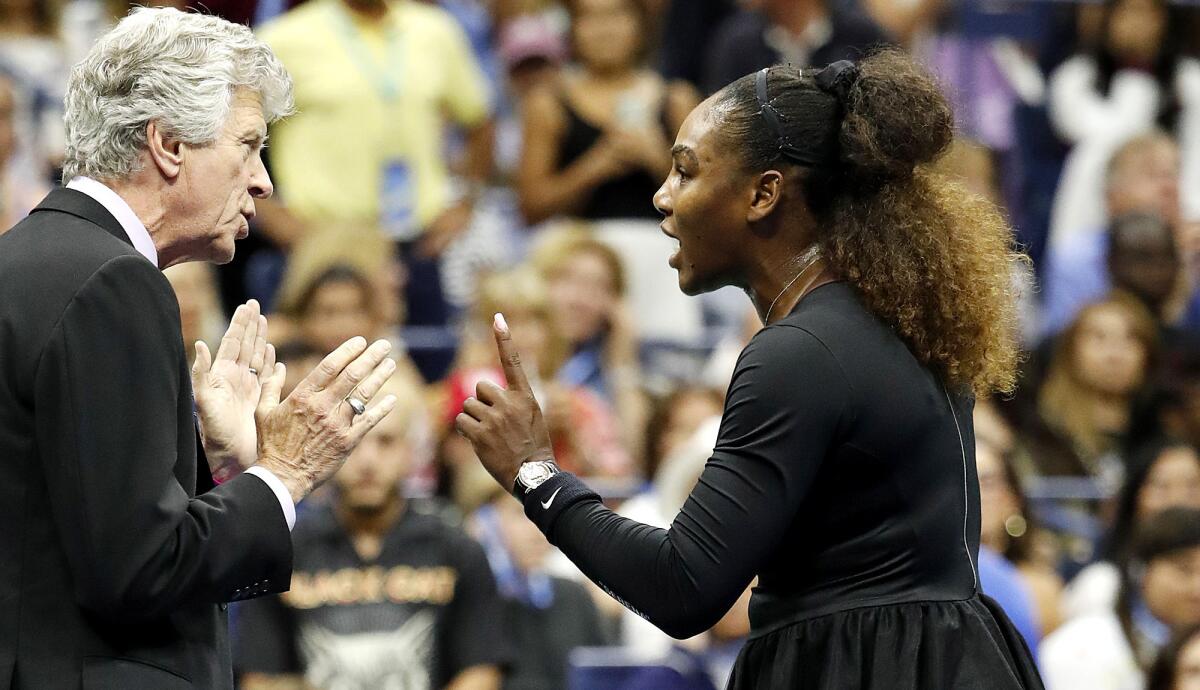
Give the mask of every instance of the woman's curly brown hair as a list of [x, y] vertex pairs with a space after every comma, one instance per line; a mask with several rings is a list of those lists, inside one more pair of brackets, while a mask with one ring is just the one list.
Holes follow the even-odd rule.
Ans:
[[[888, 49], [864, 59], [842, 102], [816, 84], [815, 71], [786, 67], [772, 67], [767, 75], [771, 106], [782, 115], [788, 141], [831, 151], [828, 164], [806, 167], [803, 185], [825, 258], [840, 275], [857, 288], [868, 308], [894, 328], [921, 362], [935, 369], [949, 385], [970, 387], [978, 394], [1013, 391], [1019, 359], [1014, 264], [1025, 260], [1015, 249], [1011, 229], [995, 205], [935, 172], [931, 165], [947, 150], [954, 136], [953, 114], [935, 80], [904, 53]], [[745, 166], [759, 171], [783, 163], [777, 136], [762, 124], [753, 74], [731, 84], [717, 98], [715, 109]]]

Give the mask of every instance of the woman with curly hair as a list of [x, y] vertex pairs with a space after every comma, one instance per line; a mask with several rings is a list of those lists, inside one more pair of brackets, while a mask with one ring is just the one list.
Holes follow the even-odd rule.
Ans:
[[673, 170], [655, 197], [664, 232], [681, 243], [670, 261], [688, 295], [732, 284], [746, 289], [765, 325], [743, 351], [729, 389], [718, 441], [695, 488], [669, 529], [656, 529], [615, 515], [581, 480], [556, 469], [540, 412], [533, 402], [502, 315], [493, 324], [509, 388], [481, 385], [456, 422], [494, 478], [521, 498], [527, 515], [580, 569], [618, 599], [674, 637], [687, 638], [713, 625], [757, 575], [750, 611], [752, 633], [733, 670], [729, 687], [830, 689], [1041, 688], [1028, 649], [998, 607], [980, 593], [977, 567], [980, 515], [971, 412], [975, 395], [1013, 388], [1017, 359], [1010, 231], [994, 206], [939, 177], [930, 167], [953, 139], [952, 113], [933, 79], [900, 52], [882, 52], [856, 66], [842, 62], [817, 71], [777, 66], [743, 77], [702, 103], [685, 121], [673, 146]]

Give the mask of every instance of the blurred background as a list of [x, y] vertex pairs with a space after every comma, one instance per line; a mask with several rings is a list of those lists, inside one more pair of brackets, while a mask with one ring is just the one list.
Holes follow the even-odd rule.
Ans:
[[[273, 126], [266, 155], [277, 195], [260, 203], [252, 232], [228, 266], [186, 264], [166, 271], [178, 295], [184, 342], [217, 344], [233, 307], [251, 297], [263, 303], [292, 386], [326, 353], [352, 335], [389, 338], [401, 364], [394, 390], [407, 402], [350, 460], [351, 472], [302, 505], [292, 593], [234, 609], [237, 672], [245, 688], [720, 688], [747, 632], [746, 597], [712, 630], [692, 640], [672, 641], [593, 586], [553, 549], [482, 470], [451, 422], [479, 380], [502, 381], [488, 325], [493, 312], [505, 312], [546, 415], [560, 465], [586, 478], [622, 515], [667, 527], [708, 459], [736, 355], [761, 325], [746, 296], [730, 288], [694, 299], [680, 294], [651, 197], [668, 172], [675, 131], [696, 103], [739, 76], [772, 64], [822, 65], [891, 44], [912, 52], [940, 78], [956, 109], [959, 138], [940, 164], [944, 173], [1003, 209], [1031, 262], [1011, 269], [1022, 296], [1024, 368], [1015, 396], [976, 402], [975, 423], [983, 518], [980, 566], [983, 589], [1001, 601], [1036, 653], [1050, 688], [1200, 688], [1200, 252], [1200, 3], [1133, 0], [178, 0], [161, 4], [247, 23], [274, 49], [294, 78], [298, 114]], [[131, 5], [121, 0], [0, 0], [0, 233], [26, 214], [59, 179], [63, 147], [62, 100], [70, 67]]]

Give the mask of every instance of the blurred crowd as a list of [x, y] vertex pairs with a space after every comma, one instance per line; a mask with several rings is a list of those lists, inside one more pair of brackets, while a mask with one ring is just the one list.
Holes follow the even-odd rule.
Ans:
[[[975, 438], [982, 508], [981, 585], [1007, 610], [1037, 656], [1049, 689], [1200, 689], [1200, 5], [1152, 0], [741, 0], [175, 0], [157, 3], [249, 23], [284, 62], [295, 82], [297, 113], [272, 127], [266, 156], [277, 194], [259, 203], [252, 232], [230, 265], [183, 264], [166, 272], [178, 295], [184, 342], [217, 344], [233, 305], [255, 297], [270, 315], [272, 336], [293, 387], [328, 351], [355, 334], [392, 340], [401, 365], [389, 388], [402, 402], [322, 493], [300, 506], [291, 592], [234, 607], [234, 659], [243, 688], [720, 688], [749, 627], [745, 596], [713, 630], [685, 642], [669, 639], [583, 579], [484, 472], [451, 423], [480, 380], [503, 381], [490, 335], [491, 314], [505, 313], [546, 417], [560, 465], [588, 479], [621, 513], [651, 525], [669, 526], [712, 451], [725, 390], [738, 353], [761, 325], [746, 296], [731, 288], [692, 299], [679, 293], [651, 197], [669, 171], [675, 131], [699, 101], [741, 75], [771, 64], [822, 65], [891, 44], [912, 51], [941, 79], [956, 108], [960, 137], [939, 163], [942, 172], [1004, 210], [1029, 261], [1011, 268], [1022, 295], [1024, 362], [1020, 389], [1010, 398], [976, 401]], [[4, 0], [0, 5], [0, 233], [61, 182], [63, 93], [70, 67], [131, 4], [123, 0]]]

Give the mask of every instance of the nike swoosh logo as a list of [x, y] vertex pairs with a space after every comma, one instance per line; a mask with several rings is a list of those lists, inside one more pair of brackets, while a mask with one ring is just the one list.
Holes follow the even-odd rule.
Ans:
[[549, 509], [560, 491], [562, 487], [558, 487], [553, 493], [549, 499], [541, 503], [543, 509]]

